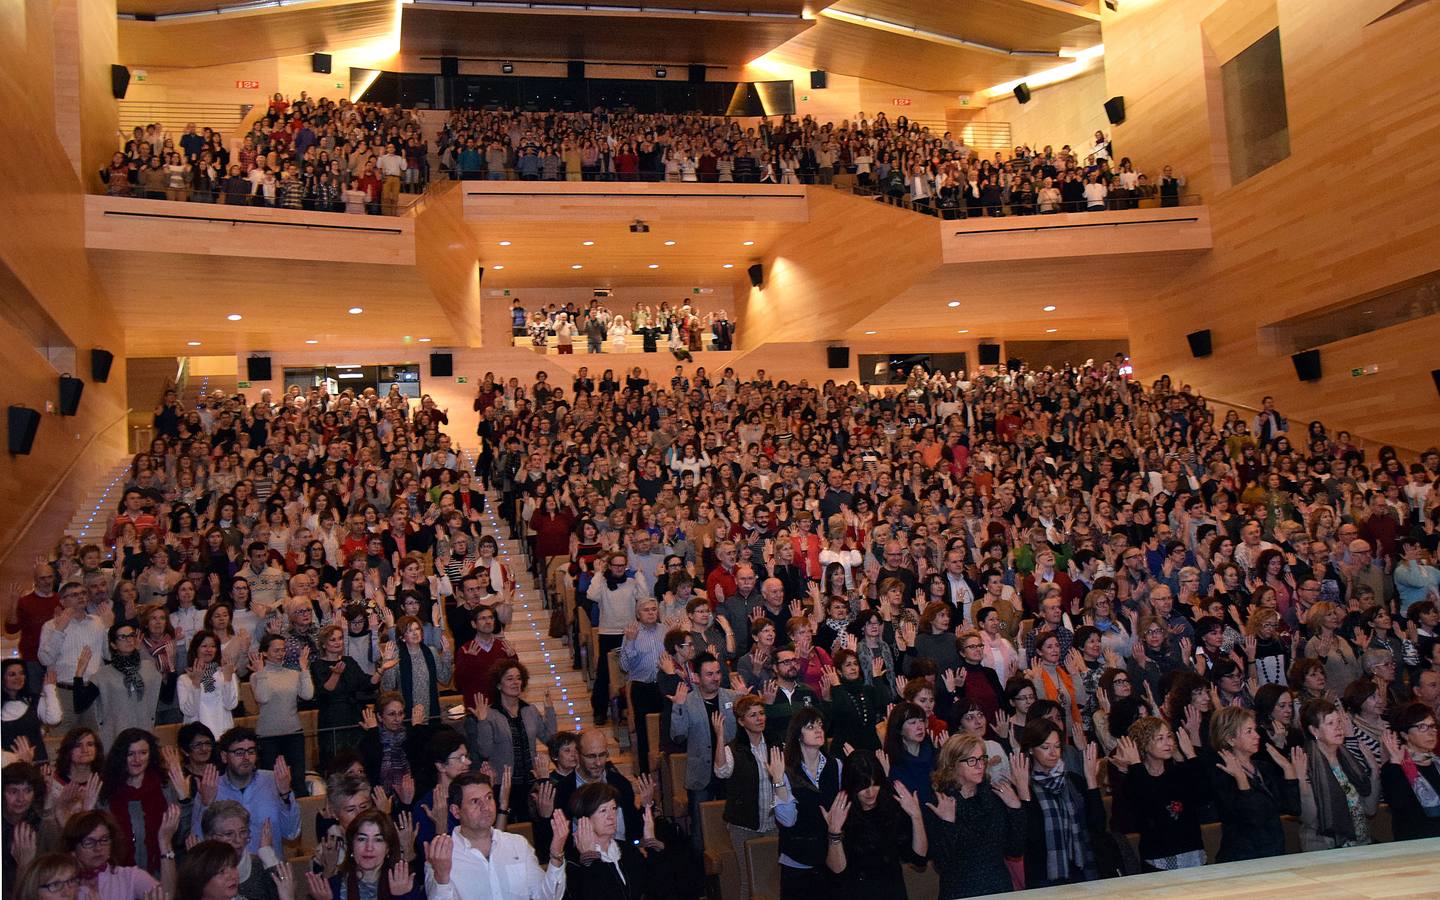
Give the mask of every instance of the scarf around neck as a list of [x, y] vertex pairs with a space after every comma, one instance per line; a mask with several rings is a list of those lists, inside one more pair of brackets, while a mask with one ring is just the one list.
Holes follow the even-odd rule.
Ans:
[[143, 678], [140, 673], [141, 658], [138, 649], [128, 654], [112, 654], [111, 665], [122, 674], [127, 694], [133, 699], [137, 699], [144, 695], [145, 686]]

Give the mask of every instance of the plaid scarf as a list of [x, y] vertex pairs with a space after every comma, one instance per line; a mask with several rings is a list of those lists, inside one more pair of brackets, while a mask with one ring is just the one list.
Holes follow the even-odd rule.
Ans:
[[138, 650], [127, 654], [112, 654], [111, 665], [122, 674], [126, 692], [133, 699], [142, 697], [145, 689], [143, 678], [140, 673], [140, 655]]
[[1046, 850], [1046, 876], [1049, 881], [1059, 883], [1097, 878], [1094, 859], [1080, 814], [1084, 807], [1084, 798], [1066, 775], [1063, 763], [1048, 772], [1036, 769], [1032, 774], [1033, 793], [1042, 813]]

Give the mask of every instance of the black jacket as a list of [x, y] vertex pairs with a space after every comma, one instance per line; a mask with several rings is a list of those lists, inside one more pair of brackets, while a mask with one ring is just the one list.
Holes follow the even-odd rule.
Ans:
[[[1298, 816], [1300, 812], [1300, 795], [1298, 781], [1285, 779], [1278, 766], [1263, 749], [1251, 759], [1255, 770], [1248, 790], [1241, 792], [1232, 776], [1210, 765], [1210, 782], [1213, 796], [1217, 804], [1223, 829], [1221, 843], [1215, 862], [1227, 862], [1283, 855], [1286, 851], [1286, 840], [1280, 816], [1285, 814]], [[1214, 754], [1204, 753], [1201, 757], [1215, 763]]]

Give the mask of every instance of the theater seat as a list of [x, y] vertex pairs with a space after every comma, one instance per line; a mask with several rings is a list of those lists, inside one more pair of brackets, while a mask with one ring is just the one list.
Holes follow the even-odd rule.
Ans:
[[1219, 822], [1205, 824], [1201, 825], [1202, 838], [1208, 861], [1212, 864], [1216, 861], [1223, 831]]
[[747, 840], [745, 847], [752, 879], [750, 900], [780, 900], [780, 882], [778, 840], [777, 834], [764, 837]]
[[[682, 817], [688, 813], [688, 792], [685, 786], [685, 775], [688, 758], [687, 753], [671, 753], [667, 755], [662, 771], [665, 773], [665, 785], [669, 793], [668, 808], [672, 817]], [[700, 828], [699, 823], [692, 823], [691, 828]]]
[[924, 898], [937, 897], [939, 890], [938, 873], [928, 864], [920, 869], [910, 865], [902, 865], [907, 896], [913, 898]]
[[713, 878], [718, 883], [721, 900], [742, 900], [739, 896], [739, 862], [734, 852], [723, 817], [725, 800], [702, 802], [700, 826], [707, 878]]
[[519, 835], [525, 839], [528, 844], [534, 847], [534, 832], [532, 823], [524, 822], [507, 825], [505, 829], [508, 833]]

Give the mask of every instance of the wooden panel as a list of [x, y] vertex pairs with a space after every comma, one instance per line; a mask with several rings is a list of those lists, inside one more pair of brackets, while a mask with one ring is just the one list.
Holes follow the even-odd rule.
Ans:
[[478, 263], [479, 250], [475, 235], [465, 222], [461, 210], [461, 182], [445, 182], [431, 188], [416, 219], [416, 253], [420, 268], [440, 307], [449, 318], [457, 343], [479, 347], [483, 336]]
[[[1440, 255], [1440, 212], [1430, 191], [1398, 176], [1393, 161], [1426, 158], [1440, 129], [1440, 98], [1413, 89], [1433, 74], [1440, 37], [1440, 6], [1431, 3], [1367, 26], [1393, 4], [1387, 0], [1281, 0], [1276, 5], [1284, 61], [1291, 157], [1233, 188], [1214, 173], [1214, 134], [1208, 113], [1221, 98], [1207, 93], [1206, 39], [1201, 24], [1214, 25], [1220, 12], [1242, 17], [1248, 12], [1243, 0], [1176, 0], [1165, 4], [1125, 4], [1104, 19], [1109, 89], [1127, 97], [1128, 121], [1114, 130], [1117, 145], [1139, 160], [1171, 162], [1207, 200], [1214, 234], [1214, 250], [1155, 283], [1150, 296], [1130, 302], [1130, 330], [1135, 370], [1147, 381], [1164, 373], [1218, 399], [1253, 405], [1270, 392], [1293, 422], [1319, 418], [1330, 426], [1420, 449], [1440, 441], [1440, 419], [1429, 371], [1435, 367], [1436, 317], [1320, 347], [1326, 376], [1314, 384], [1299, 383], [1288, 358], [1267, 353], [1256, 341], [1258, 327], [1359, 297], [1431, 271]], [[1203, 361], [1191, 358], [1183, 335], [1198, 328], [1211, 328], [1216, 353]], [[1350, 365], [1381, 364], [1376, 376], [1351, 379]], [[1335, 102], [1344, 97], [1364, 97], [1364, 103]]]
[[[226, 7], [244, 5], [244, 0], [118, 0], [117, 5], [120, 13], [145, 13], [158, 15], [216, 9]], [[826, 4], [807, 4], [802, 0], [687, 0], [685, 8], [694, 9], [737, 11], [760, 11], [783, 12], [799, 15], [806, 6], [818, 7]], [[576, 1], [573, 5], [584, 5]]]
[[812, 26], [812, 21], [801, 19], [755, 19], [687, 14], [668, 17], [611, 12], [576, 15], [557, 9], [536, 9], [520, 12], [496, 9], [435, 9], [406, 5], [403, 12], [402, 47], [405, 55], [446, 55], [533, 59], [579, 59], [600, 61], [679, 64], [696, 63], [737, 66], [762, 55]]
[[503, 223], [517, 221], [560, 220], [576, 222], [628, 222], [641, 218], [648, 223], [709, 222], [748, 223], [807, 221], [806, 188], [799, 185], [669, 183], [665, 182], [515, 182], [463, 181], [465, 218], [472, 223]]
[[[1021, 104], [1010, 94], [991, 99], [987, 106], [973, 112], [972, 122], [1009, 123], [1012, 145], [1027, 145], [1038, 150], [1049, 144], [1057, 150], [1067, 143], [1076, 149], [1090, 146], [1095, 130], [1112, 131], [1102, 104], [1111, 96], [1106, 90], [1106, 75], [1103, 61], [1094, 71], [1056, 84], [1033, 89], [1029, 103]], [[1154, 182], [1164, 161], [1136, 158], [1137, 171], [1144, 171]], [[1120, 156], [1131, 155], [1130, 148], [1117, 144], [1116, 149]]]
[[394, 37], [398, 24], [399, 6], [396, 0], [323, 0], [296, 8], [249, 11], [217, 16], [156, 22], [120, 21], [119, 26], [119, 60], [130, 66], [205, 66], [330, 50], [333, 46], [383, 42]]
[[414, 266], [416, 220], [406, 216], [371, 216], [102, 196], [86, 197], [86, 246], [93, 250], [129, 250], [153, 253], [158, 264], [163, 264], [162, 248], [182, 248], [188, 254], [319, 261], [362, 260], [369, 264]]
[[930, 0], [840, 0], [833, 9], [949, 35], [1008, 49], [1036, 50], [1086, 47], [1100, 42], [1099, 16], [1066, 3], [1030, 3], [1013, 0], [959, 0], [947, 3], [937, 3]]
[[[1437, 876], [1435, 858], [1440, 849], [1440, 838], [1290, 855], [1259, 860], [1214, 865], [1066, 886], [1065, 897], [1139, 898], [1199, 900], [1242, 897], [1323, 897], [1332, 900], [1434, 896]], [[1037, 889], [1014, 894], [1014, 898], [1046, 898], [1056, 896], [1053, 890]]]
[[969, 219], [939, 222], [944, 262], [1057, 259], [1071, 257], [1160, 253], [1207, 249], [1212, 245], [1208, 212], [1203, 205], [1162, 209], [1112, 210], [1096, 213], [1067, 213], [1039, 216]]

